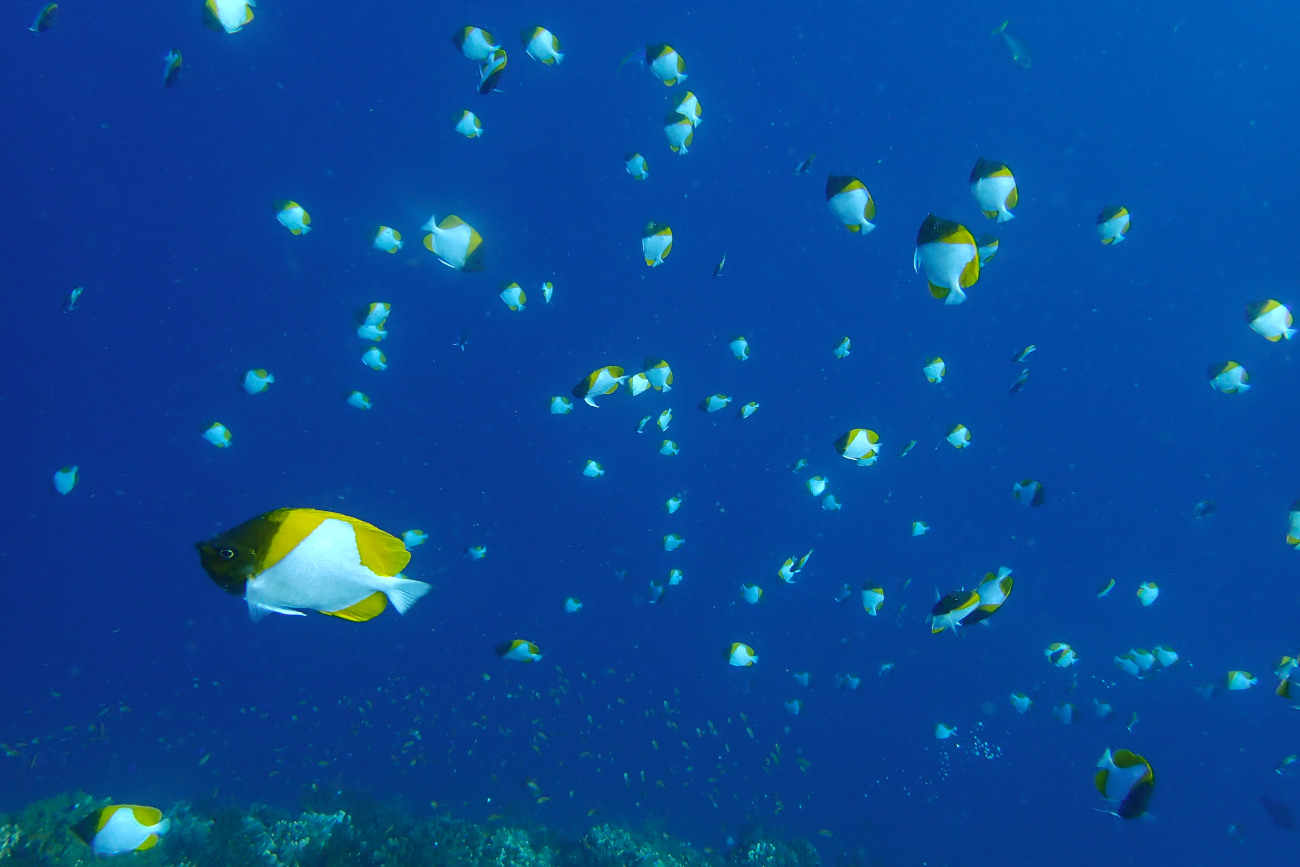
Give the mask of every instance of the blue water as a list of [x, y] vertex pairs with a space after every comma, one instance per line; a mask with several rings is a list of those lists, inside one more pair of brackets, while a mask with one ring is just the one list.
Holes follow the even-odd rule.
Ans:
[[[163, 806], [185, 799], [298, 805], [305, 792], [351, 790], [480, 821], [494, 814], [578, 833], [594, 821], [647, 825], [716, 849], [754, 827], [813, 838], [828, 864], [1289, 863], [1295, 840], [1263, 812], [1260, 795], [1300, 809], [1297, 778], [1272, 769], [1299, 746], [1295, 712], [1271, 693], [1275, 658], [1295, 651], [1296, 555], [1283, 544], [1289, 503], [1300, 493], [1294, 352], [1248, 330], [1243, 305], [1269, 297], [1300, 305], [1294, 266], [1300, 11], [1260, 1], [1223, 11], [1180, 4], [926, 4], [752, 3], [726, 10], [650, 4], [359, 4], [267, 0], [241, 34], [205, 31], [198, 1], [148, 11], [68, 2], [51, 32], [25, 30], [38, 6], [9, 6], [0, 35], [8, 374], [3, 381], [3, 595], [0, 811], [68, 790]], [[284, 505], [344, 511], [395, 533], [420, 526], [432, 535], [406, 571], [435, 589], [408, 613], [356, 624], [315, 616], [254, 622], [199, 569], [193, 542]], [[933, 301], [910, 266], [916, 230], [928, 211], [1001, 236], [1001, 250], [959, 308]], [[987, 627], [931, 637], [924, 618], [935, 598], [1003, 565], [1015, 569], [1015, 593]], [[646, 357], [670, 360], [676, 387], [551, 416], [547, 401], [605, 363], [637, 370]], [[1142, 752], [1157, 772], [1151, 818], [1128, 822], [1104, 814], [1090, 777], [1105, 747]], [[421, 247], [419, 225], [455, 212], [485, 237], [486, 273], [453, 273]], [[1006, 161], [1020, 184], [1016, 221], [995, 227], [976, 210], [966, 178], [978, 156]], [[839, 228], [823, 202], [826, 172], [861, 177], [878, 204], [877, 231], [860, 238]], [[511, 53], [499, 94], [476, 94], [477, 70], [448, 40], [466, 22], [489, 28]], [[384, 373], [362, 367], [354, 312], [374, 300], [392, 303]], [[687, 86], [700, 98], [704, 119], [685, 158], [667, 150], [661, 120]], [[623, 56], [660, 40], [683, 53], [690, 78], [671, 91]], [[1179, 665], [1140, 683], [1111, 665], [1113, 655], [1160, 642], [1180, 651]], [[830, 443], [854, 426], [878, 430], [885, 447], [871, 469], [840, 460]], [[567, 58], [556, 68], [530, 61], [515, 33], [537, 22], [557, 33]], [[662, 268], [645, 268], [637, 237], [648, 219], [672, 225], [674, 250]], [[1206, 366], [1232, 358], [1251, 371], [1253, 390], [1230, 397], [1206, 388]], [[1134, 213], [1126, 243], [1099, 245], [1094, 216], [1112, 202]], [[1033, 68], [1017, 69], [991, 31], [1004, 17], [1033, 50]], [[546, 657], [532, 666], [499, 661], [492, 646], [517, 637], [537, 642]], [[277, 198], [302, 202], [314, 231], [294, 238], [273, 219]], [[832, 595], [866, 581], [886, 588], [880, 618]], [[671, 406], [679, 457], [658, 455], [659, 433], [636, 422]], [[401, 230], [407, 247], [392, 257], [369, 248], [365, 232], [380, 222]], [[844, 510], [824, 512], [802, 486], [809, 473], [826, 474]], [[1197, 693], [1232, 668], [1261, 677], [1252, 691]], [[1025, 476], [1043, 481], [1049, 502], [1029, 510], [1008, 493]], [[1049, 642], [1071, 642], [1081, 662], [1064, 672], [1042, 658]], [[510, 313], [495, 295], [505, 279], [531, 292], [526, 311]], [[266, 395], [245, 396], [238, 384], [252, 366], [276, 375]], [[174, 46], [185, 53], [180, 85], [162, 88], [162, 57]], [[48, 478], [64, 464], [80, 465], [81, 485], [59, 498]], [[451, 129], [461, 108], [480, 115], [486, 135], [469, 141]], [[775, 579], [782, 560], [816, 549], [794, 586]], [[647, 585], [675, 566], [686, 579], [652, 606]], [[724, 663], [731, 641], [752, 644], [760, 662], [745, 670]], [[707, 416], [694, 406], [715, 391], [735, 396], [732, 409]], [[647, 182], [626, 175], [622, 155], [637, 150], [650, 162]], [[216, 419], [235, 434], [224, 452], [199, 436]], [[930, 386], [919, 369], [938, 353], [949, 378]], [[942, 439], [960, 421], [974, 437], [960, 453]], [[1150, 609], [1133, 596], [1145, 579], [1162, 587]], [[1006, 698], [1020, 689], [1037, 702], [1022, 718]], [[87, 287], [78, 311], [58, 311], [73, 285]], [[1053, 704], [1079, 705], [1073, 726], [1052, 719]], [[764, 604], [744, 604], [741, 583], [762, 584]], [[373, 398], [368, 414], [344, 403], [353, 388]], [[736, 333], [752, 345], [743, 364], [726, 347]], [[1209, 497], [1219, 511], [1198, 521], [1191, 506]], [[1108, 721], [1090, 713], [1094, 697], [1115, 705]], [[589, 457], [605, 465], [603, 479], [580, 474]], [[1032, 375], [1018, 395], [1007, 390], [1023, 365]], [[1009, 357], [1029, 342], [1040, 348], [1021, 366]], [[933, 738], [938, 721], [959, 727], [951, 741]], [[762, 408], [742, 422], [733, 410], [751, 399]], [[830, 352], [848, 334], [851, 357]]]

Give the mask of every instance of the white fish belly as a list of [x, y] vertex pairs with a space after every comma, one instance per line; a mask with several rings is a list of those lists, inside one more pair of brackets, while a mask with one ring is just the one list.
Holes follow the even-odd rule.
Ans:
[[377, 575], [361, 564], [354, 530], [348, 523], [329, 517], [279, 562], [248, 582], [245, 598], [251, 603], [280, 608], [338, 611], [355, 604], [376, 591], [387, 591], [393, 583], [392, 578]]
[[960, 290], [960, 275], [966, 266], [978, 252], [969, 244], [954, 244], [938, 242], [932, 242], [923, 246], [920, 251], [920, 260], [925, 270], [928, 280], [938, 286], [954, 290]]

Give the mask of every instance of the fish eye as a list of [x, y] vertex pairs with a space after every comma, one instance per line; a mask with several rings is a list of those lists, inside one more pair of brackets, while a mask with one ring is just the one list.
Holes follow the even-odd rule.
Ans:
[[236, 555], [236, 550], [229, 547], [218, 549], [217, 553], [220, 558], [227, 561], [234, 559]]

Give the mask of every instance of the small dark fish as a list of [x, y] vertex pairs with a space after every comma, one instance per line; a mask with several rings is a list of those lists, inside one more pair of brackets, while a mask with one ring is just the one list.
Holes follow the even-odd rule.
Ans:
[[462, 334], [459, 340], [455, 341], [452, 345], [459, 348], [462, 352], [466, 350], [466, 347], [469, 341], [470, 332], [467, 328]]
[[1291, 808], [1280, 802], [1264, 796], [1260, 796], [1260, 801], [1269, 819], [1278, 827], [1288, 831], [1295, 831], [1300, 825], [1294, 812]]
[[1013, 394], [1018, 392], [1024, 385], [1029, 377], [1029, 369], [1023, 369], [1011, 386], [1009, 391]]
[[727, 256], [726, 256], [725, 252], [722, 258], [713, 270], [712, 275], [715, 278], [722, 276], [726, 261]]
[[1211, 499], [1207, 499], [1196, 503], [1193, 510], [1194, 517], [1199, 518], [1212, 514], [1217, 508], [1217, 502]]
[[796, 176], [804, 174], [810, 171], [816, 157], [816, 153], [812, 153], [805, 159], [797, 165], [794, 172]]
[[1005, 31], [1009, 21], [1004, 21], [998, 28], [991, 32], [991, 35], [1001, 35], [1004, 47], [1010, 60], [1021, 69], [1029, 70], [1032, 65], [1032, 57], [1028, 45], [1022, 40]]

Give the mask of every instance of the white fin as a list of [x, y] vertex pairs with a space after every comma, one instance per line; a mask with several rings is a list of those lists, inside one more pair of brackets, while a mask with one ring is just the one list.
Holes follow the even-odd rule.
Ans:
[[399, 575], [390, 579], [392, 584], [383, 590], [391, 603], [398, 612], [403, 614], [432, 588], [430, 584], [424, 582], [405, 578]]
[[253, 622], [259, 622], [271, 613], [277, 613], [295, 616], [306, 616], [304, 612], [292, 609], [275, 606], [257, 602], [250, 599], [248, 602], [248, 606], [250, 618]]

